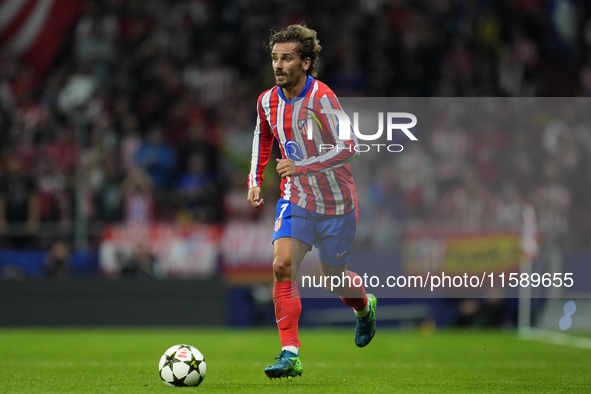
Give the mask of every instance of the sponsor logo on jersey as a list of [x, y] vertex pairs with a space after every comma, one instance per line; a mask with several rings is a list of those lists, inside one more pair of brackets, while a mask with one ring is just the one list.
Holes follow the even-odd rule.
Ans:
[[290, 140], [286, 142], [285, 147], [287, 158], [295, 160], [302, 160], [304, 159], [302, 151], [302, 149], [296, 141]]

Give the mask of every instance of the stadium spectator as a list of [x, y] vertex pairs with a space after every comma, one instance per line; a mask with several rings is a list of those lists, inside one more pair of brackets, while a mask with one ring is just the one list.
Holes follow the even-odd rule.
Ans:
[[131, 225], [144, 226], [152, 224], [155, 218], [156, 213], [155, 200], [153, 185], [147, 173], [139, 167], [126, 177], [122, 185], [124, 201], [123, 206], [124, 223]]
[[155, 274], [156, 258], [152, 253], [150, 248], [145, 243], [138, 243], [135, 247], [131, 254], [119, 256], [120, 271], [119, 274], [121, 278], [134, 278], [138, 279], [145, 278], [152, 278]]
[[180, 158], [181, 168], [186, 169], [188, 166], [190, 157], [194, 155], [199, 155], [204, 158], [205, 170], [211, 173], [217, 172], [218, 153], [216, 144], [212, 143], [207, 137], [207, 128], [208, 126], [204, 119], [194, 119], [188, 127], [186, 136], [180, 151]]
[[97, 187], [93, 195], [94, 201], [94, 213], [93, 218], [102, 223], [118, 223], [122, 221], [123, 217], [123, 210], [124, 198], [122, 188], [122, 177], [117, 162], [114, 157], [106, 157], [103, 162], [105, 173], [103, 180]]
[[13, 156], [7, 157], [6, 173], [0, 180], [0, 234], [8, 236], [7, 237], [9, 247], [17, 249], [29, 248], [34, 246], [34, 240], [33, 236], [39, 229], [40, 216], [41, 212], [40, 207], [40, 199], [38, 191], [32, 179], [27, 175], [22, 172], [22, 168], [18, 158]]
[[58, 164], [47, 156], [42, 156], [39, 161], [37, 175], [37, 188], [39, 192], [40, 208], [40, 219], [45, 222], [52, 222], [67, 223], [71, 222], [71, 216], [70, 197], [68, 187], [68, 179], [66, 174], [58, 168]]
[[119, 149], [120, 153], [120, 161], [122, 170], [124, 174], [128, 174], [134, 170], [138, 165], [135, 159], [138, 150], [142, 142], [138, 128], [139, 127], [137, 118], [131, 112], [124, 112], [120, 117], [121, 128], [123, 136], [122, 136]]
[[171, 145], [164, 139], [163, 131], [159, 124], [151, 128], [146, 139], [140, 145], [135, 155], [135, 159], [138, 165], [146, 170], [150, 177], [152, 183], [157, 191], [163, 191], [168, 189], [176, 162], [176, 153]]
[[103, 143], [103, 136], [101, 132], [98, 128], [93, 128], [90, 134], [90, 143], [82, 152], [80, 158], [80, 165], [85, 175], [85, 183], [93, 192], [97, 190], [99, 186], [103, 181], [105, 176], [105, 170], [103, 163], [105, 155], [105, 151]]
[[188, 168], [186, 172], [181, 175], [176, 187], [175, 193], [182, 209], [188, 213], [192, 219], [201, 222], [210, 222], [218, 217], [219, 199], [215, 179], [211, 173], [206, 169], [206, 157], [199, 154], [192, 154], [188, 160]]
[[59, 240], [52, 245], [44, 262], [44, 268], [45, 276], [50, 278], [67, 279], [70, 275], [71, 258], [68, 246], [65, 241]]

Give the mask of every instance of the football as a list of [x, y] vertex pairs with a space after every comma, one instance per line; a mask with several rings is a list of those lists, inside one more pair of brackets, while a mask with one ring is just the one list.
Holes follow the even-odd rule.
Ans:
[[161, 378], [165, 385], [172, 387], [196, 387], [203, 381], [206, 371], [206, 364], [202, 353], [196, 348], [190, 345], [183, 344], [173, 346], [166, 350], [160, 359], [159, 366], [159, 373]]

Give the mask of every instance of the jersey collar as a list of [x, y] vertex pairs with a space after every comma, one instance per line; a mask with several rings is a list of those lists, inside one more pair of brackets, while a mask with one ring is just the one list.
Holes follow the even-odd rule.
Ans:
[[314, 79], [309, 75], [307, 75], [307, 79], [306, 83], [304, 87], [298, 96], [291, 101], [287, 100], [284, 95], [281, 88], [279, 86], [277, 87], [278, 95], [289, 105], [291, 105], [293, 101], [296, 101], [301, 98], [306, 96], [306, 95], [310, 89], [312, 83]]

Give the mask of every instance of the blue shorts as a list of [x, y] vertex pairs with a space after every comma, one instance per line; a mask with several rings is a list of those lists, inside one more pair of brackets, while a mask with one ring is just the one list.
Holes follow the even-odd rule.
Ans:
[[283, 199], [279, 199], [276, 208], [276, 217], [273, 235], [273, 243], [276, 239], [286, 237], [295, 238], [309, 245], [310, 250], [314, 244], [319, 252], [320, 261], [330, 265], [340, 265], [348, 262], [356, 229], [357, 222], [355, 210], [343, 215], [326, 215], [315, 213]]

